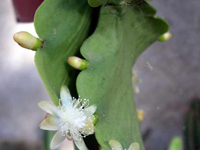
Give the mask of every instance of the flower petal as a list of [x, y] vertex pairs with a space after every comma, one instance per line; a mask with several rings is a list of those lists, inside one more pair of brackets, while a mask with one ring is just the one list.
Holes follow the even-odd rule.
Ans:
[[84, 110], [84, 114], [88, 116], [90, 116], [94, 114], [97, 108], [96, 105], [92, 105], [88, 107]]
[[132, 143], [129, 148], [128, 150], [139, 150], [140, 147], [138, 143], [134, 142], [136, 143]]
[[45, 101], [41, 101], [42, 102], [38, 103], [38, 106], [43, 110], [52, 115], [56, 115], [57, 113], [56, 112], [58, 108], [57, 107], [57, 106], [52, 103]]
[[57, 131], [55, 135], [53, 137], [51, 141], [50, 146], [51, 149], [55, 149], [59, 147], [65, 139], [65, 136], [62, 135], [62, 131], [58, 130], [60, 131]]
[[111, 146], [112, 150], [123, 150], [123, 148], [121, 144], [117, 141], [112, 139], [112, 140], [109, 141], [109, 145]]
[[51, 116], [46, 119], [44, 120], [43, 121], [40, 125], [40, 128], [44, 130], [48, 130], [55, 131], [59, 129], [59, 119], [57, 117]]
[[76, 145], [79, 150], [88, 150], [83, 139], [81, 138], [80, 140], [76, 140], [74, 141]]
[[72, 104], [72, 98], [69, 90], [67, 86], [62, 86], [61, 89], [60, 96], [62, 104], [64, 107], [69, 107], [70, 106], [71, 108]]

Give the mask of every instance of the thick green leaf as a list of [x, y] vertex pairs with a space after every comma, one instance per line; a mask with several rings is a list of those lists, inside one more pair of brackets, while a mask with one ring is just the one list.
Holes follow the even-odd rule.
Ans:
[[92, 7], [98, 7], [102, 5], [113, 5], [117, 6], [124, 5], [129, 5], [131, 3], [136, 3], [140, 4], [143, 0], [88, 0], [89, 5]]
[[77, 54], [82, 43], [88, 37], [91, 20], [91, 9], [88, 4], [86, 0], [45, 0], [39, 8], [36, 13], [34, 22], [36, 31], [39, 37], [44, 40], [44, 44], [43, 48], [38, 49], [35, 56], [35, 61], [37, 69], [42, 80], [51, 98], [54, 103], [58, 103], [60, 89], [63, 84], [68, 85], [76, 75], [77, 72], [73, 70], [70, 66], [66, 64], [67, 57]]
[[122, 144], [124, 148], [128, 148], [132, 142], [138, 142], [142, 148], [139, 150], [144, 150], [139, 128], [135, 104], [134, 103], [131, 81], [132, 71], [132, 67], [138, 56], [163, 33], [167, 32], [168, 28], [167, 23], [160, 19], [153, 17], [156, 11], [144, 1], [140, 6], [135, 4], [127, 6], [101, 6], [99, 22], [93, 35], [86, 40], [81, 48], [82, 55], [88, 60], [90, 64], [89, 68], [80, 73], [77, 80], [77, 86], [78, 94], [82, 97], [90, 99], [90, 104], [97, 104], [97, 109], [96, 113], [99, 117], [96, 126], [96, 137], [101, 146], [106, 150], [110, 150], [109, 141], [113, 139], [118, 141]]
[[106, 4], [108, 0], [88, 0], [89, 5], [92, 7], [97, 7], [103, 5], [105, 5]]

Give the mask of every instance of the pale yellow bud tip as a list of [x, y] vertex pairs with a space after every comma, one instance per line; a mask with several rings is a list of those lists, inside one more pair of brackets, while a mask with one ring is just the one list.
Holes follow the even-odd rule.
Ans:
[[144, 117], [144, 112], [141, 110], [137, 110], [137, 114], [139, 121], [142, 121]]
[[159, 39], [157, 40], [162, 42], [170, 40], [172, 38], [172, 34], [169, 32], [167, 32], [165, 33], [158, 38]]
[[15, 41], [16, 42], [21, 46], [28, 49], [37, 50], [37, 48], [38, 48], [42, 47], [43, 43], [44, 42], [40, 39], [35, 37], [29, 33], [24, 31], [20, 31], [22, 32], [15, 33], [13, 37], [13, 38]]
[[89, 62], [85, 60], [75, 56], [71, 56], [73, 57], [69, 57], [67, 60], [67, 61], [69, 64], [71, 66], [76, 69], [81, 70], [83, 70], [87, 68], [89, 63], [87, 63]]
[[140, 148], [140, 147], [139, 143], [135, 142], [131, 144], [128, 150], [139, 150]]

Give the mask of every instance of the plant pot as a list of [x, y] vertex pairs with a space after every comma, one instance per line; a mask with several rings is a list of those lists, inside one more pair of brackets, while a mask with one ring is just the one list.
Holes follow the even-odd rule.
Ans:
[[44, 0], [13, 0], [13, 4], [15, 9], [15, 13], [17, 22], [32, 22], [34, 17], [35, 12], [38, 7], [43, 1]]

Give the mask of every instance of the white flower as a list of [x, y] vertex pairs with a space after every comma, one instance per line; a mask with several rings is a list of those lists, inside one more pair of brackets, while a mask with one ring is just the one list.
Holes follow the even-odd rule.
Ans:
[[[123, 148], [121, 144], [117, 141], [112, 139], [112, 140], [109, 141], [109, 145], [111, 146], [112, 150], [123, 150]], [[136, 143], [132, 143], [128, 149], [129, 150], [139, 150], [140, 148], [139, 144], [135, 142]]]
[[38, 104], [40, 108], [50, 114], [40, 125], [40, 129], [46, 130], [57, 131], [53, 138], [52, 139], [50, 146], [51, 149], [55, 149], [59, 147], [61, 145], [65, 138], [69, 139], [70, 140], [74, 140], [75, 143], [77, 147], [81, 150], [87, 150], [87, 148], [82, 137], [84, 137], [90, 134], [94, 134], [94, 127], [93, 123], [94, 119], [93, 115], [96, 110], [96, 106], [94, 105], [88, 107], [88, 103], [89, 101], [85, 99], [84, 100], [80, 99], [77, 100], [71, 97], [69, 90], [66, 86], [62, 86], [60, 95], [61, 99], [60, 98], [59, 106], [57, 106], [49, 102], [43, 101]]

